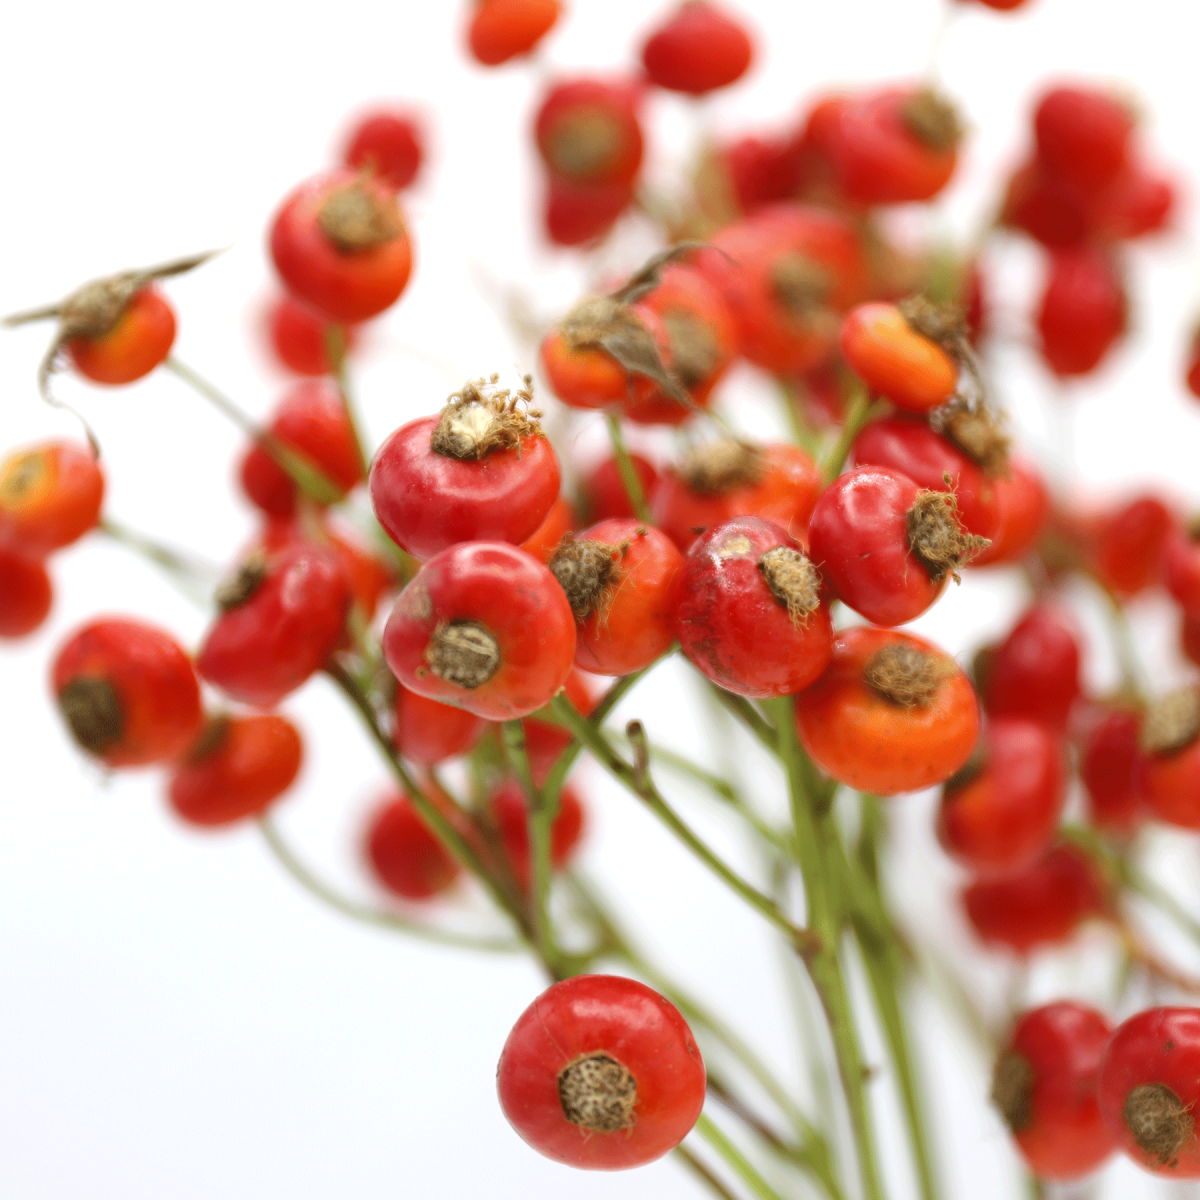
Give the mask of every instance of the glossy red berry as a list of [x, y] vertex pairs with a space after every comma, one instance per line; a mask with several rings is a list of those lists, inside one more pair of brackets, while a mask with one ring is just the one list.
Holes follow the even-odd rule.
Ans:
[[432, 767], [445, 760], [468, 752], [480, 741], [486, 729], [486, 721], [461, 708], [430, 699], [397, 684], [394, 708], [395, 733], [394, 738], [396, 747], [404, 758], [423, 767]]
[[53, 589], [48, 573], [40, 560], [25, 557], [0, 548], [0, 637], [13, 639], [26, 636], [41, 625], [49, 613], [53, 600]]
[[695, 265], [722, 292], [736, 323], [741, 354], [751, 362], [779, 375], [803, 372], [825, 359], [835, 344], [842, 313], [863, 298], [867, 289], [867, 267], [858, 230], [847, 216], [824, 209], [798, 204], [773, 205], [722, 230], [712, 240], [714, 248], [696, 256]]
[[379, 181], [344, 170], [336, 170], [304, 182], [287, 197], [273, 219], [269, 237], [271, 256], [282, 281], [295, 296], [330, 321], [354, 323], [373, 317], [390, 307], [405, 290], [412, 267], [411, 243], [393, 193]]
[[1028, 461], [1015, 457], [1009, 457], [1009, 476], [1000, 476], [993, 481], [998, 511], [998, 523], [990, 545], [983, 548], [970, 564], [974, 567], [1011, 564], [1019, 561], [1035, 547], [1046, 525], [1050, 511], [1050, 499], [1040, 472]]
[[991, 1094], [1030, 1169], [1041, 1179], [1072, 1180], [1095, 1171], [1115, 1150], [1115, 1143], [1100, 1114], [1098, 1095], [1098, 1070], [1113, 1031], [1101, 1012], [1072, 1001], [1061, 1001], [1026, 1011], [1017, 1021], [995, 1065]]
[[[633, 508], [615, 459], [611, 457], [603, 460], [581, 479], [580, 489], [584, 510], [591, 524], [611, 518], [635, 516]], [[636, 453], [631, 453], [630, 458], [646, 499], [651, 501], [659, 478], [659, 472], [653, 463]]]
[[1009, 716], [988, 722], [978, 748], [965, 768], [945, 783], [937, 821], [937, 833], [943, 848], [979, 876], [1009, 873], [1032, 864], [1047, 850], [1053, 840], [1065, 799], [1067, 782], [1064, 753], [1060, 738], [1043, 724]]
[[1171, 533], [1176, 527], [1176, 520], [1170, 508], [1158, 497], [1152, 494], [1137, 497], [1100, 518], [1095, 532], [1092, 558], [1094, 570], [1104, 584], [1121, 597], [1130, 597], [1158, 584], [1163, 576], [1164, 558]]
[[[299, 454], [333, 485], [344, 493], [351, 491], [364, 478], [354, 435], [337, 386], [330, 380], [311, 380], [295, 384], [284, 394], [265, 431], [280, 443]], [[260, 509], [272, 517], [289, 517], [295, 514], [298, 490], [295, 481], [260, 444], [254, 444], [245, 452], [240, 469], [240, 479], [246, 495]]]
[[867, 385], [870, 390], [892, 401], [898, 408], [913, 412], [924, 412], [945, 404], [956, 392], [959, 371], [957, 361], [943, 347], [911, 325], [897, 305], [874, 302], [853, 308], [842, 323], [839, 341], [842, 354], [847, 364]]
[[142, 766], [171, 759], [187, 749], [199, 731], [203, 719], [199, 686], [191, 661], [171, 636], [151, 626], [131, 620], [115, 618], [96, 620], [75, 632], [60, 649], [52, 668], [51, 684], [61, 712], [78, 746], [111, 767]]
[[1033, 119], [1038, 163], [1047, 171], [1083, 190], [1095, 189], [1111, 181], [1126, 164], [1135, 121], [1131, 108], [1117, 98], [1094, 88], [1059, 86], [1048, 91], [1038, 100]]
[[25, 556], [39, 558], [74, 542], [97, 524], [104, 494], [105, 482], [100, 466], [89, 451], [66, 442], [45, 444], [13, 453], [0, 464], [0, 545]]
[[657, 1159], [676, 1146], [693, 1127], [703, 1107], [707, 1079], [700, 1052], [684, 1019], [668, 999], [637, 981], [615, 976], [581, 975], [552, 985], [521, 1015], [504, 1045], [497, 1071], [498, 1096], [505, 1115], [522, 1139], [545, 1156], [577, 1167], [611, 1170], [640, 1166]]
[[780, 526], [789, 536], [802, 540], [823, 482], [817, 466], [803, 450], [784, 442], [760, 446], [728, 441], [704, 444], [663, 475], [653, 495], [652, 510], [659, 527], [685, 552], [707, 529], [737, 516], [756, 516]]
[[654, 32], [643, 46], [642, 61], [649, 80], [661, 88], [693, 95], [700, 95], [730, 85], [745, 74], [753, 59], [753, 44], [745, 28], [715, 5], [703, 0], [687, 0]]
[[1019, 716], [1042, 722], [1059, 731], [1065, 730], [1072, 706], [1080, 694], [1080, 648], [1074, 632], [1053, 609], [1036, 605], [1026, 612], [990, 658], [981, 690], [984, 707], [991, 716]]
[[383, 528], [397, 544], [418, 559], [426, 560], [455, 543], [482, 540], [522, 543], [538, 529], [559, 496], [560, 474], [557, 459], [537, 420], [508, 401], [507, 394], [489, 395], [472, 383], [453, 396], [440, 414], [410, 422], [391, 434], [376, 453], [368, 482], [372, 506]]
[[[532, 876], [532, 845], [529, 829], [529, 811], [524, 792], [515, 780], [509, 780], [491, 796], [490, 805], [504, 851], [519, 886], [524, 892], [529, 889]], [[565, 785], [560, 793], [558, 810], [551, 825], [550, 861], [552, 869], [560, 870], [570, 861], [584, 832], [585, 822], [584, 808], [573, 789]]]
[[168, 783], [168, 798], [173, 811], [189, 824], [207, 827], [225, 826], [261, 814], [292, 785], [300, 769], [303, 745], [297, 729], [283, 717], [273, 714], [213, 717], [181, 763], [173, 772]]
[[425, 823], [408, 797], [397, 790], [381, 804], [370, 821], [364, 845], [365, 856], [375, 876], [384, 888], [400, 898], [413, 901], [428, 900], [450, 888], [461, 873], [459, 865]]
[[968, 561], [978, 542], [964, 530], [952, 492], [924, 490], [899, 471], [874, 466], [856, 468], [834, 480], [818, 499], [809, 524], [809, 547], [812, 558], [836, 597], [875, 624], [892, 627], [915, 619], [936, 601], [959, 566]]
[[1150, 812], [1160, 820], [1186, 829], [1200, 829], [1200, 689], [1189, 686], [1167, 694], [1149, 708], [1139, 732], [1138, 788]]
[[1133, 1015], [1116, 1029], [1099, 1064], [1098, 1088], [1100, 1112], [1109, 1132], [1120, 1149], [1148, 1172], [1172, 1179], [1200, 1179], [1200, 1140], [1197, 1136], [1194, 1111], [1200, 1098], [1200, 1009], [1189, 1007], [1157, 1007]]
[[233, 698], [258, 707], [271, 708], [320, 669], [341, 640], [353, 594], [347, 573], [332, 550], [304, 543], [288, 545], [275, 555], [254, 554], [217, 596], [223, 610], [209, 630], [196, 660], [201, 677]]
[[[265, 321], [270, 346], [281, 364], [297, 374], [314, 377], [330, 374], [332, 369], [326, 337], [328, 322], [289, 296], [284, 295], [276, 299], [267, 311]], [[354, 327], [340, 326], [348, 350], [357, 341]]]
[[421, 167], [423, 155], [420, 124], [412, 114], [401, 110], [384, 108], [363, 113], [348, 132], [342, 154], [343, 166], [358, 171], [367, 170], [379, 181], [396, 190], [404, 189], [414, 181]]
[[[946, 476], [956, 499], [958, 515], [968, 533], [990, 539], [997, 533], [1000, 519], [997, 480], [949, 436], [933, 429], [923, 421], [897, 416], [884, 418], [866, 425], [855, 441], [851, 452], [854, 465], [885, 467], [901, 473], [925, 490], [938, 491], [947, 489]], [[981, 444], [982, 458], [991, 462], [991, 448], [986, 441]]]
[[575, 655], [575, 623], [569, 603], [555, 578], [543, 564], [510, 544], [473, 542], [453, 546], [428, 561], [401, 593], [383, 634], [383, 651], [389, 666], [403, 685], [425, 696], [456, 705], [493, 721], [527, 716], [550, 701], [567, 680]]
[[625, 675], [650, 665], [669, 649], [675, 637], [672, 619], [682, 558], [677, 547], [665, 534], [630, 517], [600, 522], [561, 544], [548, 565], [561, 586], [577, 622], [575, 661], [584, 670], [607, 675]]
[[473, 57], [484, 66], [496, 66], [531, 51], [557, 21], [561, 11], [560, 0], [476, 0], [471, 13], [467, 34], [468, 46]]
[[1127, 317], [1124, 287], [1108, 254], [1091, 246], [1054, 251], [1051, 255], [1048, 274], [1037, 317], [1041, 353], [1046, 363], [1055, 374], [1064, 377], [1084, 375], [1095, 369], [1125, 330]]
[[640, 88], [634, 84], [587, 78], [576, 78], [556, 85], [546, 95], [536, 117], [535, 133], [538, 150], [545, 164], [555, 176], [581, 184], [596, 185], [629, 184], [637, 174], [642, 162], [643, 140], [638, 113], [641, 97]]
[[168, 357], [175, 338], [176, 324], [173, 310], [161, 293], [153, 287], [145, 287], [135, 293], [110, 330], [97, 336], [73, 338], [67, 344], [67, 350], [76, 369], [93, 382], [109, 385], [128, 384], [144, 377]]
[[779, 698], [811, 685], [824, 671], [832, 658], [832, 626], [827, 602], [822, 595], [820, 574], [799, 545], [777, 526], [756, 517], [738, 517], [714, 527], [693, 544], [683, 565], [674, 615], [674, 628], [684, 654], [705, 676], [726, 689], [751, 698]]
[[1118, 836], [1129, 836], [1147, 814], [1141, 791], [1140, 776], [1142, 757], [1139, 741], [1142, 722], [1141, 714], [1129, 709], [1113, 708], [1103, 713], [1084, 737], [1080, 748], [1079, 773], [1087, 798], [1089, 819], [1097, 828]]
[[949, 182], [956, 166], [961, 130], [955, 109], [944, 98], [925, 88], [885, 87], [847, 98], [838, 108], [825, 138], [825, 149], [830, 155], [839, 187], [848, 199], [866, 205], [916, 202], [931, 199]]
[[927, 641], [898, 632], [862, 626], [846, 629], [834, 637], [832, 663], [818, 681], [796, 697], [796, 721], [801, 742], [817, 764], [832, 777], [856, 789], [886, 795], [915, 790], [945, 781], [964, 765], [978, 741], [980, 717], [972, 685], [953, 659]]
[[962, 900], [968, 920], [976, 933], [983, 941], [1024, 955], [1039, 947], [1065, 942], [1085, 918], [1103, 915], [1106, 906], [1103, 884], [1093, 863], [1072, 845], [1058, 845], [1030, 867], [1003, 877], [975, 881], [963, 890]]

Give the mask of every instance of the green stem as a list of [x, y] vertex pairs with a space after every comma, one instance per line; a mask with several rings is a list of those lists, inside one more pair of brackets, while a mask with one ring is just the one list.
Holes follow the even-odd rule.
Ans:
[[343, 896], [321, 880], [296, 857], [269, 816], [264, 815], [258, 819], [259, 828], [271, 853], [295, 881], [318, 900], [351, 919], [395, 932], [400, 932], [435, 943], [488, 952], [520, 952], [523, 948], [519, 942], [458, 933], [425, 925], [385, 911], [361, 905]]
[[350, 700], [387, 763], [424, 821], [460, 864], [479, 879], [500, 908], [512, 917], [521, 936], [532, 942], [532, 929], [519, 901], [484, 865], [474, 850], [410, 775], [388, 736], [381, 726], [370, 700], [342, 666], [332, 659], [325, 666], [325, 672]]
[[634, 513], [638, 520], [651, 523], [653, 519], [649, 509], [641, 482], [624, 440], [619, 417], [614, 411], [606, 411], [605, 418], [617, 469]]
[[757, 739], [774, 757], [779, 754], [779, 742], [776, 730], [759, 713], [750, 702], [743, 697], [712, 684], [709, 689], [719, 703], [742, 722]]
[[551, 873], [551, 828], [558, 809], [558, 795], [547, 795], [534, 781], [527, 754], [524, 727], [520, 719], [504, 722], [504, 737], [509, 759], [528, 799], [530, 842], [532, 863], [530, 904], [534, 939], [543, 960], [554, 977], [561, 978], [561, 965], [553, 929], [548, 913]]
[[673, 1154], [677, 1157], [717, 1196], [724, 1200], [738, 1200], [737, 1196], [727, 1188], [713, 1172], [686, 1146], [681, 1144], [675, 1147]]
[[879, 1176], [873, 1128], [864, 1084], [865, 1071], [846, 982], [840, 960], [839, 947], [843, 917], [828, 843], [837, 836], [829, 807], [810, 793], [807, 786], [811, 769], [806, 770], [796, 732], [792, 699], [769, 702], [776, 713], [775, 726], [779, 733], [779, 751], [786, 773], [807, 904], [807, 923], [818, 945], [803, 956], [825, 1009], [853, 1127], [864, 1196], [869, 1200], [882, 1200], [884, 1194]]
[[703, 1111], [696, 1122], [695, 1130], [718, 1153], [761, 1200], [782, 1200], [779, 1194], [770, 1185], [734, 1144]]
[[351, 431], [363, 479], [368, 478], [370, 459], [362, 432], [362, 424], [358, 414], [350, 382], [347, 361], [347, 340], [344, 328], [337, 324], [328, 324], [325, 330], [325, 342], [333, 376], [338, 386], [346, 419]]
[[882, 410], [882, 406], [870, 404], [868, 393], [864, 385], [857, 383], [840, 432], [836, 441], [821, 465], [823, 475], [828, 483], [840, 474], [852, 446], [865, 424]]
[[716, 875], [758, 912], [784, 932], [798, 949], [803, 949], [811, 939], [809, 932], [790, 921], [771, 899], [739, 876], [703, 842], [664, 800], [648, 776], [648, 753], [644, 748], [644, 734], [640, 734], [640, 722], [630, 722], [626, 732], [635, 748], [635, 765], [631, 766], [622, 759], [600, 731], [578, 712], [563, 694], [553, 701], [557, 713], [579, 741], [583, 742], [601, 765], [639, 799]]

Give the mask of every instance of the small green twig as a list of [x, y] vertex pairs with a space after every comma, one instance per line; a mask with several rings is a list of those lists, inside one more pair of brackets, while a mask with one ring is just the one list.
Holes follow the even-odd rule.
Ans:
[[349, 377], [346, 332], [340, 324], [332, 323], [325, 327], [325, 342], [332, 373], [339, 389], [344, 413], [351, 431], [363, 479], [367, 477], [370, 465], [370, 458], [363, 435], [361, 421], [358, 414]]
[[642, 484], [624, 440], [619, 415], [612, 411], [606, 411], [605, 417], [615, 461], [619, 475], [634, 513], [638, 520], [651, 523], [653, 519], [648, 506]]
[[822, 474], [828, 483], [840, 474], [855, 440], [865, 425], [884, 410], [882, 405], [871, 404], [867, 390], [862, 384], [856, 384], [841, 430], [836, 441], [821, 464]]
[[772, 1187], [734, 1144], [703, 1111], [696, 1122], [695, 1130], [729, 1165], [732, 1169], [761, 1200], [782, 1200], [778, 1192]]
[[717, 1176], [683, 1143], [675, 1147], [673, 1154], [717, 1196], [724, 1200], [738, 1200], [737, 1196], [727, 1188]]

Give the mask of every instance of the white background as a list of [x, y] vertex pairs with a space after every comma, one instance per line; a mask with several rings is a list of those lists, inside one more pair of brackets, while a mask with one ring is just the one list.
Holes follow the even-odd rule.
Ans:
[[[57, 608], [39, 635], [0, 654], [0, 1196], [23, 1200], [304, 1200], [414, 1196], [694, 1196], [697, 1186], [671, 1160], [621, 1177], [569, 1172], [532, 1154], [508, 1128], [494, 1101], [493, 1066], [509, 1026], [543, 984], [532, 965], [427, 947], [354, 925], [318, 907], [278, 871], [252, 829], [201, 837], [168, 817], [154, 772], [105, 779], [72, 750], [46, 698], [46, 662], [68, 629], [97, 612], [144, 613], [194, 645], [205, 616], [127, 552], [93, 537], [54, 560]], [[516, 287], [550, 317], [583, 286], [576, 258], [539, 245], [528, 129], [538, 71], [621, 68], [664, 3], [579, 1], [538, 64], [485, 72], [464, 62], [459, 3], [89, 4], [17, 5], [7, 14], [0, 84], [0, 159], [4, 164], [0, 312], [51, 300], [90, 276], [230, 243], [221, 260], [168, 286], [182, 317], [177, 351], [261, 415], [282, 385], [260, 350], [255, 319], [270, 286], [261, 230], [281, 194], [328, 161], [347, 113], [373, 98], [409, 99], [427, 113], [432, 157], [410, 204], [417, 273], [400, 306], [380, 324], [356, 374], [371, 438], [437, 406], [467, 375], [533, 365], [478, 286], [485, 277]], [[1021, 15], [964, 10], [942, 46], [942, 77], [973, 126], [959, 181], [931, 228], [971, 231], [1024, 141], [1031, 95], [1047, 76], [1071, 74], [1129, 85], [1140, 99], [1147, 143], [1165, 161], [1195, 173], [1195, 14], [1181, 0], [1033, 0]], [[1194, 469], [1200, 413], [1178, 383], [1184, 334], [1200, 301], [1193, 244], [1182, 234], [1135, 253], [1134, 334], [1094, 383], [1060, 396], [1019, 343], [1041, 260], [1010, 238], [999, 259], [1000, 388], [1030, 446], [1065, 485], [1080, 471], [1096, 489], [1167, 480], [1181, 500], [1200, 502]], [[784, 1077], [801, 1077], [780, 957], [760, 927], [622, 795], [584, 771], [592, 822], [583, 862], [662, 961], [741, 1025]], [[162, 373], [119, 393], [58, 383], [87, 413], [104, 443], [111, 516], [227, 564], [252, 534], [253, 518], [230, 484], [240, 437], [174, 379]], [[939, 0], [747, 3], [762, 34], [754, 75], [699, 115], [671, 98], [653, 101], [653, 178], [669, 181], [703, 122], [731, 132], [792, 117], [805, 99], [830, 83], [910, 77], [924, 70], [941, 12]], [[1081, 949], [1023, 976], [971, 949], [952, 908], [955, 877], [929, 835], [930, 797], [899, 799], [893, 889], [910, 922], [967, 972], [993, 1017], [1010, 995], [1038, 1001], [1066, 990], [1104, 1000], [1106, 934], [1087, 933]], [[308, 735], [308, 765], [279, 819], [310, 861], [356, 896], [371, 896], [357, 860], [357, 829], [386, 776], [336, 697], [318, 681], [285, 705]], [[1022, 1194], [1005, 1134], [984, 1099], [986, 1063], [966, 1033], [924, 997], [919, 1021], [948, 1197], [988, 1200]], [[76, 431], [70, 420], [39, 405], [32, 381], [48, 330], [34, 327], [0, 336], [3, 448]], [[958, 653], [1003, 630], [1020, 603], [1019, 581], [994, 572], [952, 593], [918, 626]], [[684, 672], [672, 665], [644, 684], [626, 708], [679, 747], [711, 742], [704, 715], [680, 696]], [[876, 1085], [893, 1197], [913, 1194], [886, 1077]], [[677, 790], [689, 818], [748, 871], [757, 863], [705, 799]], [[1136, 615], [1144, 650], [1164, 684], [1173, 629], [1165, 607], [1150, 601]], [[771, 421], [745, 374], [725, 390], [742, 424]], [[1125, 1165], [1107, 1175], [1104, 1197], [1190, 1194], [1150, 1187]], [[1192, 842], [1163, 843], [1183, 887], [1196, 877]], [[629, 266], [651, 242], [635, 227], [605, 261]], [[742, 763], [768, 807], [779, 780], [748, 756]], [[1111, 679], [1111, 662], [1099, 645], [1088, 663], [1094, 684]], [[466, 896], [463, 920], [487, 924], [480, 902]]]

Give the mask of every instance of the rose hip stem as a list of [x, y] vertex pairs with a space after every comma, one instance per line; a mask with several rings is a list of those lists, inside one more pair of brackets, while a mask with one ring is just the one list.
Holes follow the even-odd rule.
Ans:
[[636, 518], [648, 524], [653, 524], [653, 520], [641, 482], [625, 442], [619, 416], [615, 412], [607, 411], [605, 417], [613, 454], [621, 480]]
[[336, 323], [329, 323], [325, 330], [325, 342], [333, 376], [341, 395], [344, 413], [353, 436], [363, 479], [369, 475], [370, 455], [363, 437], [362, 428], [350, 383], [347, 361], [347, 339], [344, 327]]

